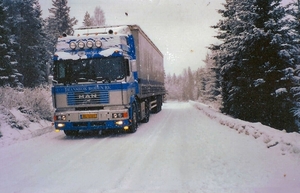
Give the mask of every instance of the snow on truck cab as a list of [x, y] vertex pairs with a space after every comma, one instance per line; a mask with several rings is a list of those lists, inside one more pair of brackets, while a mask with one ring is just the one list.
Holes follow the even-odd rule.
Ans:
[[125, 25], [123, 26], [89, 27], [76, 29], [73, 36], [65, 36], [58, 38], [54, 58], [52, 95], [54, 108], [56, 109], [54, 116], [54, 125], [56, 130], [63, 130], [67, 136], [76, 136], [80, 130], [93, 130], [97, 131], [111, 129], [123, 129], [132, 133], [136, 131], [139, 122], [148, 122], [150, 113], [156, 113], [160, 111], [162, 106], [163, 98], [166, 93], [164, 85], [164, 78], [163, 55], [138, 25]]

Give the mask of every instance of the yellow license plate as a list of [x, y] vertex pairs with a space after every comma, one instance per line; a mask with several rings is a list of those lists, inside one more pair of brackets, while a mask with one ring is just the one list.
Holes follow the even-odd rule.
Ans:
[[79, 118], [84, 119], [96, 119], [97, 118], [97, 114], [83, 114], [79, 116], [81, 117]]

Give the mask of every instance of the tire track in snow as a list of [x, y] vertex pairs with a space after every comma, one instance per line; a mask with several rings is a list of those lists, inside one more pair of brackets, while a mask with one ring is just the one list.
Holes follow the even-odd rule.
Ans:
[[[133, 140], [137, 141], [138, 145], [138, 149], [134, 149], [134, 155], [131, 164], [133, 161], [133, 165], [129, 166], [128, 165], [128, 169], [122, 176], [116, 184], [115, 187], [116, 190], [123, 189], [129, 189], [132, 187], [134, 187], [137, 181], [140, 180], [140, 173], [143, 172], [143, 168], [148, 160], [147, 161], [147, 156], [152, 152], [155, 145], [162, 131], [168, 123], [171, 115], [172, 115], [171, 111], [163, 108], [161, 112], [157, 114], [151, 114], [150, 121], [146, 124], [141, 124], [137, 132], [138, 133], [133, 134]], [[157, 123], [153, 125], [153, 122], [156, 117], [164, 117], [164, 120]], [[143, 188], [140, 190], [144, 190]]]
[[[277, 183], [288, 184], [286, 181], [297, 175], [289, 177], [290, 173], [286, 173], [286, 167], [292, 168], [284, 163], [295, 163], [287, 161], [288, 157], [278, 157], [267, 149], [260, 148], [263, 144], [250, 137], [241, 135], [225, 126], [221, 126], [218, 122], [213, 121], [188, 103], [165, 103], [161, 113], [151, 115], [149, 123], [141, 125], [135, 134], [118, 134], [101, 137], [66, 138], [63, 133], [50, 133], [0, 149], [1, 163], [0, 192], [7, 192], [95, 192], [123, 193], [130, 192], [154, 192], [159, 193], [180, 192], [256, 192], [253, 190], [261, 188], [262, 192]], [[283, 176], [282, 170], [288, 176]], [[280, 172], [274, 172], [278, 168]]]

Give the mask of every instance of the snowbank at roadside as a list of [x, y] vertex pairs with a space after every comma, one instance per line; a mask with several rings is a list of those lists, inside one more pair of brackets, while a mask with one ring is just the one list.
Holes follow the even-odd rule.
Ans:
[[[263, 125], [260, 123], [253, 123], [233, 118], [229, 116], [220, 113], [208, 106], [204, 104], [198, 102], [190, 101], [192, 105], [205, 113], [209, 117], [217, 121], [222, 125], [228, 126], [228, 127], [237, 131], [238, 133], [250, 136], [265, 143], [267, 148], [276, 148], [282, 154], [290, 153], [295, 155], [300, 158], [300, 133], [287, 133], [284, 131], [280, 131], [270, 127]], [[54, 130], [51, 122], [43, 120], [36, 120], [34, 121], [30, 120], [30, 115], [23, 113], [19, 110], [14, 108], [10, 110], [4, 108], [0, 108], [0, 131], [2, 136], [0, 139], [0, 147], [10, 145], [16, 142], [29, 139], [43, 134]]]
[[268, 126], [263, 125], [260, 123], [253, 123], [230, 117], [219, 112], [204, 104], [198, 102], [190, 101], [192, 105], [202, 111], [208, 116], [213, 119], [217, 121], [222, 125], [228, 126], [228, 127], [237, 131], [238, 133], [250, 136], [265, 143], [267, 148], [276, 148], [282, 154], [290, 153], [300, 158], [300, 134], [295, 132], [293, 133], [287, 133], [284, 131], [277, 130]]
[[15, 108], [13, 108], [9, 110], [1, 106], [0, 111], [0, 130], [1, 134], [0, 143], [0, 147], [7, 146], [23, 140], [27, 140], [31, 138], [39, 136], [48, 132], [50, 132], [54, 130], [50, 121], [43, 120], [31, 119], [31, 115], [24, 113], [23, 113], [19, 110]]
[[0, 147], [10, 145], [18, 141], [25, 140], [38, 136], [53, 130], [51, 126], [52, 115], [54, 110], [52, 106], [51, 89], [51, 85], [43, 85], [33, 88], [22, 88], [0, 87]]

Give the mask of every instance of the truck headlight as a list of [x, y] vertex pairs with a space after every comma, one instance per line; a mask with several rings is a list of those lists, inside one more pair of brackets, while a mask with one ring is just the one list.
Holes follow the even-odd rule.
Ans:
[[112, 113], [112, 118], [116, 119], [119, 118], [124, 118], [128, 117], [128, 113], [126, 112], [122, 113]]
[[66, 125], [63, 123], [58, 123], [57, 127], [60, 128], [62, 128]]
[[66, 115], [58, 115], [54, 118], [57, 118], [54, 120], [62, 121], [60, 120], [65, 121], [66, 119]]
[[123, 125], [123, 121], [116, 121], [116, 123], [114, 124], [119, 125]]

